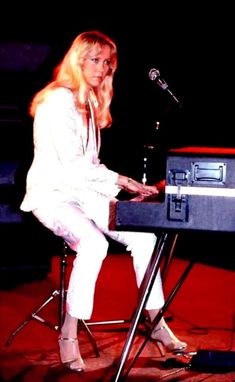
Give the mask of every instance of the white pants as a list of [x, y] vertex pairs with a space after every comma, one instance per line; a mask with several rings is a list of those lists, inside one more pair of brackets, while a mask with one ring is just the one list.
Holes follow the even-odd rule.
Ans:
[[[105, 198], [97, 201], [97, 197], [95, 201], [81, 207], [75, 203], [64, 202], [58, 205], [54, 205], [50, 203], [33, 211], [34, 215], [38, 218], [41, 223], [51, 230], [57, 235], [62, 237], [77, 253], [71, 273], [67, 293], [67, 312], [72, 316], [81, 319], [89, 319], [92, 313], [94, 300], [95, 286], [103, 261], [107, 254], [109, 244], [106, 237], [107, 236], [125, 245], [132, 256], [137, 285], [139, 288], [150, 260], [156, 241], [156, 236], [152, 233], [117, 231], [109, 229], [110, 223], [114, 216], [114, 211]], [[164, 300], [160, 272], [158, 272], [153, 287], [146, 305], [146, 310], [155, 309], [160, 309], [164, 304]]]

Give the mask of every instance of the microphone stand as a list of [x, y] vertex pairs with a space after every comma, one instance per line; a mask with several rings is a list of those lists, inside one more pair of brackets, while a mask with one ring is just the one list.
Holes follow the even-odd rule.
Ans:
[[182, 106], [182, 105], [179, 100], [175, 95], [169, 88], [168, 86], [166, 89], [167, 91], [178, 105], [179, 105], [180, 109]]

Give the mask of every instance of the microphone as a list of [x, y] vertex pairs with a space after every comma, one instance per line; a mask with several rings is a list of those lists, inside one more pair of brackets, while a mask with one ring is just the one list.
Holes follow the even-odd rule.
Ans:
[[166, 90], [168, 87], [168, 85], [165, 80], [160, 77], [160, 71], [158, 69], [152, 68], [149, 72], [149, 78], [153, 81], [157, 80], [156, 81], [156, 83], [164, 90]]
[[161, 89], [166, 90], [172, 97], [177, 104], [179, 104], [179, 106], [182, 106], [180, 102], [173, 92], [170, 90], [168, 85], [166, 81], [161, 77], [159, 69], [153, 68], [149, 71], [148, 75], [151, 81], [155, 81], [157, 84], [157, 85], [161, 87]]

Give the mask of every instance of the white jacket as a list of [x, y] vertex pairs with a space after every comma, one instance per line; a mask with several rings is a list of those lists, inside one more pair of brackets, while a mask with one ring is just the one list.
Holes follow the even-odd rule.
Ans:
[[27, 176], [26, 193], [20, 208], [24, 211], [31, 211], [52, 200], [55, 202], [56, 198], [60, 201], [77, 201], [82, 205], [84, 200], [86, 203], [90, 196], [92, 199], [98, 196], [111, 199], [117, 195], [120, 190], [116, 184], [118, 173], [110, 170], [104, 165], [100, 163], [98, 156], [100, 147], [100, 131], [96, 131], [93, 118], [90, 119], [89, 130], [84, 126], [81, 118], [75, 106], [73, 94], [70, 90], [63, 88], [59, 88], [50, 93], [45, 102], [38, 107], [34, 121], [34, 158]]

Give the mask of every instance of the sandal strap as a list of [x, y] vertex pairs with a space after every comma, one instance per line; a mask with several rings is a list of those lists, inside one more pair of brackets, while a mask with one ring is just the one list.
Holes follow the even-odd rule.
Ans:
[[68, 341], [75, 342], [79, 340], [77, 338], [67, 337], [60, 337], [59, 336], [58, 341]]
[[153, 330], [152, 334], [156, 333], [162, 330], [166, 330], [166, 327], [162, 326], [158, 328]]

